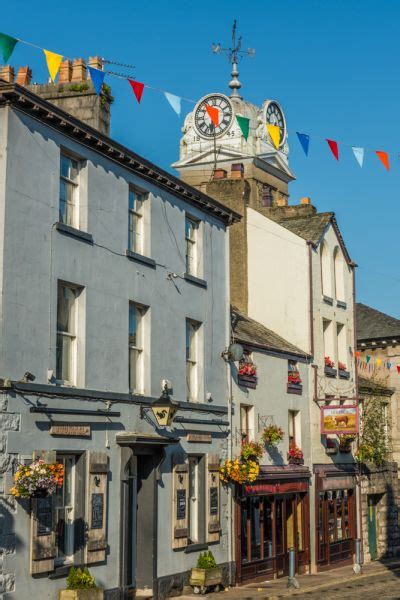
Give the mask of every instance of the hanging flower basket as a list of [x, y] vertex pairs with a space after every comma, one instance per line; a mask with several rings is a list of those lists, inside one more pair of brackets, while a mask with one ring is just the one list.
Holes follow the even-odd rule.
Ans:
[[252, 388], [256, 388], [257, 382], [257, 369], [255, 364], [247, 361], [242, 361], [239, 365], [237, 380], [239, 385], [246, 387]]
[[262, 437], [266, 445], [272, 447], [276, 447], [284, 438], [284, 433], [283, 429], [274, 424], [271, 424], [265, 428], [262, 434]]
[[255, 461], [259, 461], [259, 460], [263, 455], [264, 451], [263, 444], [254, 441], [248, 442], [243, 441], [241, 448], [241, 459], [245, 461], [251, 460]]
[[339, 437], [339, 448], [340, 452], [351, 452], [351, 445], [355, 438], [355, 436], [351, 434], [339, 434], [338, 439]]
[[288, 459], [288, 463], [294, 465], [303, 465], [304, 463], [304, 456], [302, 450], [293, 443], [290, 447], [289, 450], [287, 457]]
[[21, 465], [16, 472], [14, 476], [14, 486], [10, 489], [10, 493], [17, 498], [36, 498], [50, 496], [56, 493], [57, 489], [62, 486], [64, 477], [64, 468], [62, 464], [56, 463], [45, 463], [41, 458], [27, 466]]
[[259, 473], [259, 465], [257, 461], [253, 460], [244, 461], [241, 457], [237, 457], [232, 460], [227, 460], [220, 466], [220, 478], [222, 482], [227, 484], [232, 482], [237, 484], [250, 483], [254, 482], [257, 478]]

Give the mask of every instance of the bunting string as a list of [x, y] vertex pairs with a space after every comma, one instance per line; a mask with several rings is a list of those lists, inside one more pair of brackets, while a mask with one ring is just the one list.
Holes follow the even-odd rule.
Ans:
[[[130, 76], [95, 68], [89, 65], [87, 67], [95, 92], [99, 95], [101, 94], [105, 77], [114, 77], [127, 80], [138, 104], [141, 103], [145, 89], [149, 89], [163, 94], [168, 103], [177, 115], [181, 117], [183, 101], [196, 105], [197, 101], [153, 86], [134, 79]], [[304, 132], [294, 131], [296, 137], [305, 156], [309, 156], [312, 140], [323, 140], [328, 144], [329, 150], [337, 162], [343, 157], [340, 151], [341, 146], [349, 146], [360, 168], [364, 168], [365, 150], [372, 151], [386, 171], [390, 171], [390, 159], [387, 151], [351, 145], [329, 138], [321, 138]], [[0, 33], [0, 53], [3, 59], [3, 63], [7, 64], [18, 43], [29, 46], [41, 51], [44, 55], [50, 78], [54, 84], [63, 60], [68, 60], [66, 56], [44, 48], [29, 41], [14, 37], [4, 33]], [[277, 150], [280, 146], [280, 128], [276, 125], [266, 123], [266, 129], [272, 144]], [[250, 127], [250, 119], [241, 115], [236, 115], [236, 120], [245, 141], [247, 141]], [[219, 126], [220, 112], [218, 108], [207, 104], [206, 109], [208, 116], [215, 127]], [[104, 59], [102, 64], [108, 64], [112, 62]], [[123, 66], [123, 63], [115, 63]]]

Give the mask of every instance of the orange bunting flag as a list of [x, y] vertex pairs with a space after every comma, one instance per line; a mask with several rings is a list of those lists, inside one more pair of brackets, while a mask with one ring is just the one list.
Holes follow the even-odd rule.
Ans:
[[211, 120], [211, 121], [215, 127], [218, 127], [219, 125], [220, 112], [219, 109], [214, 107], [207, 104], [205, 106], [207, 113]]
[[387, 152], [381, 151], [376, 151], [376, 153], [378, 157], [384, 166], [387, 170], [390, 170], [389, 160], [389, 156]]
[[356, 357], [360, 357], [361, 354], [360, 351], [356, 351], [355, 354]]
[[63, 56], [47, 50], [43, 49], [45, 56], [47, 65], [51, 79], [54, 82], [60, 67], [63, 57]]
[[132, 88], [134, 94], [138, 102], [139, 103], [140, 103], [142, 96], [144, 88], [144, 84], [143, 83], [128, 79], [128, 81]]
[[333, 140], [327, 139], [326, 140], [332, 153], [336, 159], [337, 160], [339, 160], [339, 150], [337, 142]]

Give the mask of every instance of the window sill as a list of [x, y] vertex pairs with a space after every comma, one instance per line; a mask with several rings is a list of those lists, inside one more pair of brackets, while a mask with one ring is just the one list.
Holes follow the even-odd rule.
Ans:
[[302, 384], [287, 383], [287, 393], [293, 394], [302, 395]]
[[350, 372], [346, 370], [343, 370], [339, 369], [339, 378], [348, 380], [349, 378], [350, 380]]
[[207, 288], [207, 283], [206, 281], [202, 279], [187, 273], [184, 274], [184, 279], [189, 282], [194, 284], [200, 287]]
[[332, 306], [333, 306], [333, 298], [329, 297], [330, 296], [323, 295], [323, 301], [328, 304]]
[[348, 308], [347, 307], [347, 303], [343, 301], [339, 300], [337, 300], [336, 305], [337, 303], [337, 307], [344, 309]]
[[145, 256], [132, 251], [127, 249], [126, 252], [126, 256], [131, 260], [145, 264], [153, 268], [156, 268], [156, 263], [154, 259]]
[[204, 543], [195, 543], [189, 545], [185, 548], [184, 552], [188, 554], [189, 553], [195, 552], [208, 550], [208, 544]]
[[87, 243], [93, 245], [93, 239], [92, 235], [86, 232], [77, 229], [61, 222], [56, 222], [56, 229], [61, 233], [68, 236], [78, 239]]

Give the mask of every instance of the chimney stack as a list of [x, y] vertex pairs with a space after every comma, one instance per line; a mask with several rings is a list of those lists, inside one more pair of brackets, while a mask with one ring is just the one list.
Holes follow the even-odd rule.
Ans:
[[62, 62], [60, 67], [58, 83], [59, 84], [69, 83], [71, 81], [72, 75], [72, 66], [71, 61], [68, 59]]
[[300, 200], [300, 204], [303, 205], [311, 205], [311, 198], [309, 197], [302, 197]]
[[16, 83], [25, 87], [30, 85], [32, 76], [32, 72], [31, 69], [27, 66], [23, 67], [20, 67], [17, 74]]
[[85, 80], [86, 78], [86, 63], [83, 59], [79, 58], [80, 59], [74, 59], [72, 69], [72, 77], [71, 81], [74, 82], [80, 82]]
[[0, 68], [0, 79], [8, 83], [13, 83], [14, 81], [14, 69], [10, 65], [6, 65]]

